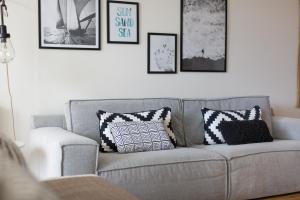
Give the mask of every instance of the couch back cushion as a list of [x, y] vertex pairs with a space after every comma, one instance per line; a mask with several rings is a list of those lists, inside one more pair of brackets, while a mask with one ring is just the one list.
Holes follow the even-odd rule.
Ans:
[[99, 125], [99, 121], [96, 115], [98, 110], [103, 110], [108, 112], [117, 113], [128, 113], [146, 111], [151, 110], [160, 109], [164, 107], [170, 107], [172, 112], [172, 127], [177, 140], [178, 146], [185, 146], [185, 142], [184, 138], [182, 120], [182, 108], [180, 99], [170, 98], [159, 98], [155, 99], [119, 99], [97, 100], [72, 100], [67, 103], [65, 108], [65, 112], [67, 127], [68, 130], [81, 135], [95, 140], [100, 142]]
[[201, 108], [205, 107], [210, 109], [217, 110], [239, 110], [250, 109], [257, 105], [262, 109], [262, 119], [266, 122], [271, 133], [272, 133], [272, 127], [271, 120], [272, 114], [269, 99], [269, 97], [263, 96], [259, 96], [255, 97], [236, 97], [232, 98], [212, 99], [183, 99], [183, 120], [185, 136], [187, 146], [197, 145], [203, 143], [204, 135], [204, 124], [203, 117], [201, 113]]

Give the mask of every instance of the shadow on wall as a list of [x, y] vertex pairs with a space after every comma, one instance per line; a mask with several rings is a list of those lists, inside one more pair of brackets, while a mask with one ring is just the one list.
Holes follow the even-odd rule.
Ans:
[[8, 137], [13, 138], [12, 124], [11, 119], [11, 113], [9, 109], [6, 109], [2, 107], [0, 107], [0, 134], [3, 134]]
[[10, 4], [14, 4], [18, 6], [22, 7], [26, 10], [30, 10], [35, 11], [34, 8], [29, 6], [30, 4], [29, 5], [26, 1], [20, 0], [9, 0], [9, 1], [5, 3]]
[[295, 107], [280, 105], [272, 105], [273, 107], [274, 115], [276, 116], [280, 116], [296, 118], [300, 118], [300, 109], [295, 109]]

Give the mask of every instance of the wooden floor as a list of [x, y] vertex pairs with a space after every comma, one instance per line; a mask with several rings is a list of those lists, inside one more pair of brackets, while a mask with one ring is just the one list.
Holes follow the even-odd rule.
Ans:
[[294, 193], [296, 194], [285, 195], [273, 197], [266, 198], [262, 198], [262, 200], [300, 200], [300, 193]]

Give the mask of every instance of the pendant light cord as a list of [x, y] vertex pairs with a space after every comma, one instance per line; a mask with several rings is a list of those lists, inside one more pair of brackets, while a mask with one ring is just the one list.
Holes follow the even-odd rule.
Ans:
[[16, 140], [15, 122], [14, 110], [13, 105], [13, 98], [12, 96], [10, 83], [8, 63], [4, 64], [6, 65], [6, 69], [7, 81], [7, 87], [10, 99], [10, 105], [11, 115], [12, 121], [12, 125], [14, 140]]

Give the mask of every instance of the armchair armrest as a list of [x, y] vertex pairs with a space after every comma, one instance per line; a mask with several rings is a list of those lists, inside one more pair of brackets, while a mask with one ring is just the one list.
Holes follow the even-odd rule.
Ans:
[[53, 127], [46, 127], [32, 130], [30, 134], [29, 149], [29, 158], [31, 162], [31, 167], [34, 171], [33, 173], [41, 179], [45, 179], [63, 176], [79, 175], [86, 174], [96, 174], [97, 167], [98, 163], [98, 150], [99, 152], [98, 143], [95, 141], [90, 139], [65, 130], [61, 128]]
[[295, 140], [300, 140], [300, 119], [295, 118], [281, 117], [273, 117], [272, 122], [273, 120], [273, 135], [276, 139]]

